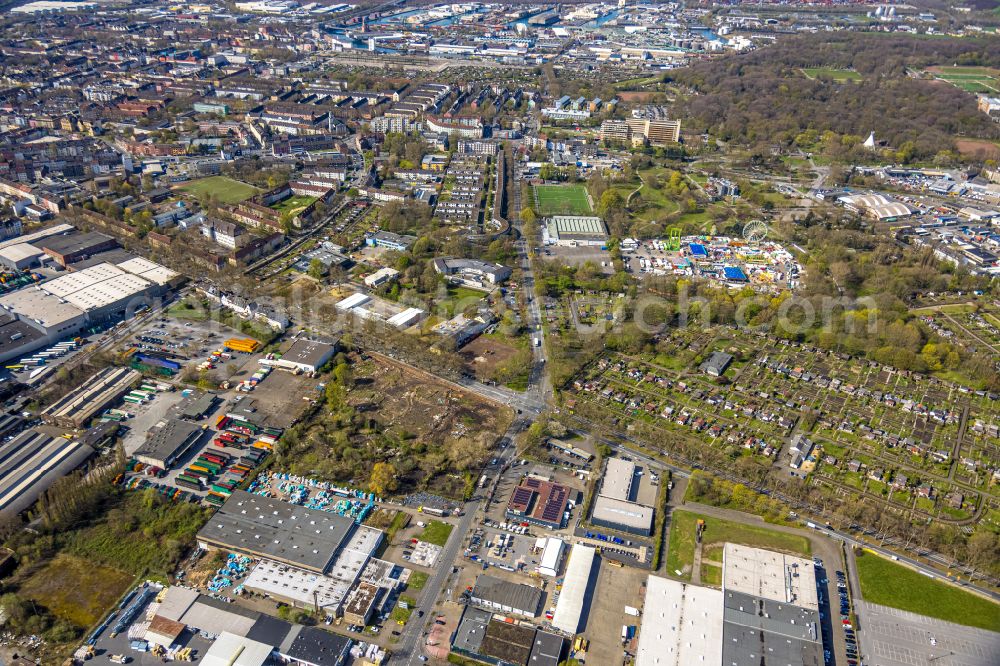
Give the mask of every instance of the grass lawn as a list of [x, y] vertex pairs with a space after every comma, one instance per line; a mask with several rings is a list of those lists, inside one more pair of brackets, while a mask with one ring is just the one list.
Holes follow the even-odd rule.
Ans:
[[100, 566], [75, 556], [60, 554], [25, 581], [19, 591], [22, 596], [44, 606], [56, 616], [84, 629], [94, 625], [131, 584], [134, 577], [130, 574], [108, 567]]
[[317, 197], [302, 195], [294, 195], [269, 207], [282, 213], [295, 213], [305, 208], [316, 201]]
[[439, 302], [438, 305], [442, 311], [448, 313], [449, 317], [454, 316], [466, 308], [471, 305], [475, 305], [482, 301], [485, 296], [483, 292], [460, 286], [449, 285], [447, 292], [447, 297]]
[[703, 563], [700, 573], [701, 580], [700, 582], [704, 585], [709, 585], [719, 587], [722, 585], [722, 567]]
[[994, 631], [1000, 631], [1000, 605], [941, 581], [932, 579], [917, 572], [865, 550], [856, 559], [863, 598], [867, 601], [925, 615], [947, 621]]
[[986, 67], [941, 66], [927, 70], [937, 78], [968, 92], [977, 93], [981, 92], [992, 93], [1000, 92], [1000, 75], [997, 70]]
[[453, 525], [440, 521], [430, 521], [425, 528], [419, 538], [422, 541], [444, 547], [453, 529]]
[[256, 194], [259, 190], [251, 185], [223, 176], [210, 176], [184, 184], [180, 189], [194, 196], [199, 197], [203, 195], [214, 196], [220, 203], [236, 203], [249, 198]]
[[858, 81], [862, 80], [862, 76], [858, 72], [851, 70], [828, 68], [805, 68], [801, 70], [808, 78], [813, 79], [820, 77], [829, 78], [837, 82], [854, 81]]
[[554, 215], [590, 215], [592, 211], [585, 186], [577, 184], [571, 185], [546, 185], [534, 186], [533, 190], [535, 199], [536, 211], [542, 217]]
[[210, 312], [208, 308], [195, 306], [185, 300], [168, 307], [167, 314], [173, 318], [194, 321], [199, 321], [206, 320], [209, 316]]
[[[391, 620], [400, 625], [404, 625], [408, 621], [414, 610], [416, 605], [416, 600], [411, 597], [403, 595], [405, 596], [400, 596], [399, 601], [392, 611], [391, 614]], [[399, 605], [399, 602], [404, 602], [408, 607], [404, 608]]]
[[690, 568], [694, 561], [696, 524], [699, 518], [704, 519], [706, 523], [703, 539], [703, 556], [708, 549], [710, 558], [713, 549], [707, 548], [715, 544], [722, 544], [728, 542], [754, 547], [765, 548], [807, 557], [811, 555], [811, 545], [808, 539], [802, 536], [780, 532], [764, 528], [706, 516], [683, 510], [674, 510], [671, 516], [670, 537], [668, 547], [667, 572], [676, 576], [679, 569], [681, 578], [690, 579]]
[[673, 510], [670, 519], [670, 529], [666, 567], [668, 573], [689, 580], [691, 576], [691, 568], [694, 559], [696, 515], [690, 512], [678, 510]]
[[430, 575], [425, 572], [419, 571], [412, 571], [407, 582], [407, 588], [415, 590], [421, 590], [425, 585]]

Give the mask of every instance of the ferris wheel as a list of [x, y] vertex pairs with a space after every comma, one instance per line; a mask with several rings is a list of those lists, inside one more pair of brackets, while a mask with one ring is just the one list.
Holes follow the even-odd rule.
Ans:
[[766, 224], [761, 220], [752, 220], [745, 225], [743, 229], [743, 236], [744, 240], [750, 243], [756, 243], [761, 241], [766, 237], [768, 229]]

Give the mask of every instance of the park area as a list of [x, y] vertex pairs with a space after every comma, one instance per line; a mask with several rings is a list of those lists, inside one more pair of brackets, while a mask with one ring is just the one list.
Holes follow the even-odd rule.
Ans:
[[984, 67], [958, 66], [939, 66], [929, 68], [925, 70], [939, 80], [947, 82], [967, 92], [974, 93], [984, 93], [994, 95], [1000, 93], [1000, 70]]
[[238, 203], [255, 195], [259, 189], [245, 183], [223, 176], [211, 176], [186, 183], [179, 188], [183, 191], [198, 198], [206, 197], [224, 204]]
[[824, 68], [804, 68], [801, 70], [806, 77], [812, 80], [819, 79], [830, 79], [838, 83], [861, 81], [863, 77], [857, 72], [853, 70], [822, 67]]
[[537, 185], [533, 187], [534, 200], [536, 213], [540, 216], [544, 217], [556, 215], [592, 215], [592, 209], [585, 186], [573, 184], [574, 185]]
[[948, 583], [931, 578], [866, 550], [856, 553], [856, 566], [860, 580], [862, 596], [865, 601], [916, 613], [959, 624], [1000, 632], [1000, 605], [974, 594], [962, 590]]
[[671, 515], [667, 563], [667, 573], [690, 581], [695, 558], [697, 522], [700, 518], [706, 522], [702, 540], [703, 552], [702, 581], [694, 581], [719, 585], [721, 580], [721, 545], [728, 542], [753, 547], [768, 549], [804, 557], [811, 556], [811, 545], [806, 537], [707, 516], [684, 510], [674, 510]]

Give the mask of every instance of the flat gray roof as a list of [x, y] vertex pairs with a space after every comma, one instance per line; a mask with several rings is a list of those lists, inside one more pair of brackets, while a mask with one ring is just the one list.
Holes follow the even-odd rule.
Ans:
[[650, 574], [648, 578], [635, 666], [688, 666], [693, 664], [719, 666], [722, 662], [722, 644], [723, 631], [722, 610], [722, 591], [690, 585]]
[[165, 418], [154, 425], [147, 433], [146, 440], [134, 454], [137, 458], [142, 457], [163, 462], [167, 464], [173, 464], [173, 460], [198, 439], [203, 431], [200, 426], [179, 419]]
[[204, 595], [199, 595], [197, 599], [187, 610], [180, 621], [186, 625], [208, 633], [218, 635], [227, 632], [243, 637], [247, 635], [260, 616], [258, 612], [243, 608], [235, 604], [229, 604]]
[[198, 539], [211, 545], [266, 557], [318, 572], [325, 572], [355, 526], [352, 520], [333, 513], [297, 506], [277, 499], [264, 497], [236, 490], [198, 534]]
[[99, 232], [81, 232], [47, 238], [39, 243], [42, 248], [57, 254], [63, 255], [87, 250], [115, 240], [114, 238]]
[[605, 474], [602, 480], [600, 495], [619, 500], [629, 500], [636, 467], [635, 463], [618, 458], [613, 456], [607, 460]]
[[281, 360], [315, 367], [319, 367], [329, 359], [333, 354], [335, 346], [327, 343], [302, 339], [295, 341], [289, 349], [281, 355]]
[[536, 613], [541, 602], [542, 592], [539, 588], [524, 584], [510, 582], [484, 573], [478, 577], [472, 593], [473, 599], [481, 599], [495, 604], [529, 612]]
[[529, 666], [558, 666], [564, 645], [564, 639], [560, 636], [540, 630], [538, 630], [535, 635], [534, 642], [528, 662]]
[[620, 499], [608, 497], [602, 494], [595, 500], [592, 515], [593, 519], [616, 523], [634, 528], [639, 528], [647, 530], [651, 529], [654, 516], [654, 508]]
[[80, 308], [44, 291], [37, 286], [23, 288], [0, 297], [0, 307], [23, 318], [32, 320], [48, 329], [56, 328], [68, 322], [73, 322], [84, 319], [85, 312]]
[[91, 447], [60, 437], [54, 438], [35, 430], [26, 430], [0, 447], [0, 510], [18, 513], [28, 508], [57, 480], [78, 467], [95, 452]]
[[815, 564], [810, 560], [767, 550], [726, 543], [724, 548], [723, 569], [723, 587], [728, 591], [736, 591], [813, 610], [818, 610], [818, 598], [815, 576]]
[[478, 653], [486, 633], [487, 627], [493, 615], [488, 611], [470, 606], [466, 607], [454, 636], [453, 647], [472, 653]]

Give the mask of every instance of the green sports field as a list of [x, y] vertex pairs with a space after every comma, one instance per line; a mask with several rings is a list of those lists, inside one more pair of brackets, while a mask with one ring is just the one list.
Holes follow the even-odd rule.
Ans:
[[212, 176], [185, 183], [180, 189], [194, 196], [199, 197], [204, 195], [213, 196], [221, 203], [237, 203], [251, 197], [257, 193], [258, 189], [245, 183], [223, 176]]
[[808, 78], [813, 79], [820, 77], [829, 78], [836, 82], [855, 81], [859, 81], [863, 78], [858, 72], [851, 70], [828, 68], [805, 68], [801, 70]]
[[592, 213], [592, 209], [588, 197], [586, 189], [583, 185], [536, 185], [533, 189], [536, 213], [541, 216], [564, 215], [588, 215]]
[[973, 93], [985, 93], [994, 95], [1000, 92], [1000, 71], [985, 67], [940, 66], [929, 68], [927, 71], [939, 80], [945, 81], [963, 90]]

